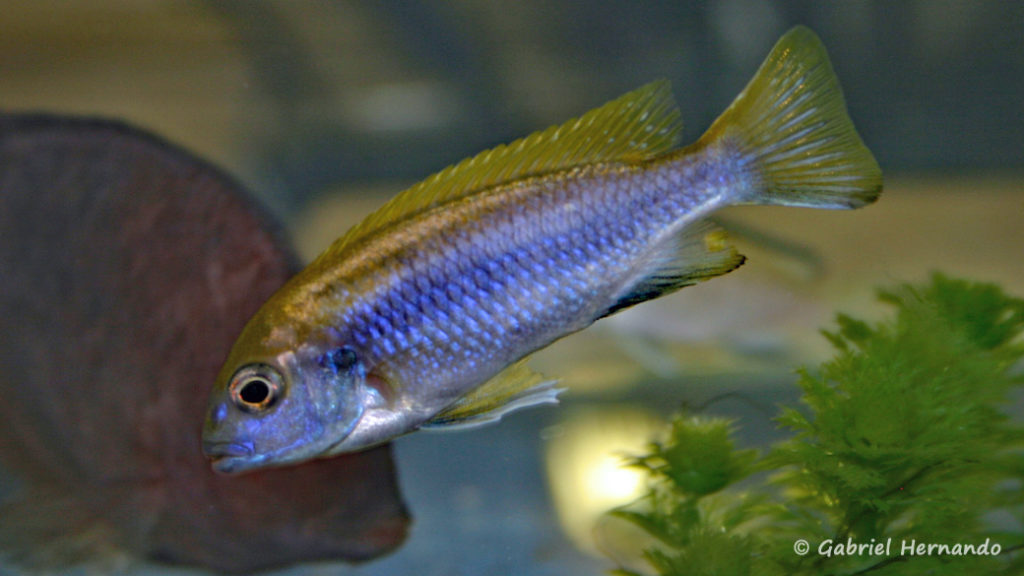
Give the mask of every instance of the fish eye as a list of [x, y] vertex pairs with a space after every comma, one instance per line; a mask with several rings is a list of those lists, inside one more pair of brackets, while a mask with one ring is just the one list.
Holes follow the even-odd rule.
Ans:
[[241, 410], [252, 413], [262, 412], [270, 408], [284, 392], [284, 380], [280, 372], [272, 366], [265, 364], [251, 364], [242, 368], [232, 377], [229, 388], [232, 401]]

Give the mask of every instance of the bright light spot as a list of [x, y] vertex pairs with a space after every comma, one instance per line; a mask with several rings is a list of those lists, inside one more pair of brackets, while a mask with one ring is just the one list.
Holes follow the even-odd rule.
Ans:
[[603, 557], [598, 528], [609, 510], [635, 501], [645, 493], [645, 476], [641, 471], [628, 465], [629, 458], [644, 453], [649, 443], [665, 424], [647, 412], [639, 409], [621, 407], [571, 411], [560, 425], [552, 429], [548, 435], [546, 456], [549, 484], [555, 509], [563, 530], [579, 549]]
[[625, 467], [624, 458], [607, 456], [595, 464], [588, 474], [586, 490], [590, 498], [596, 502], [606, 503], [613, 507], [632, 500], [642, 493], [644, 475], [639, 470]]

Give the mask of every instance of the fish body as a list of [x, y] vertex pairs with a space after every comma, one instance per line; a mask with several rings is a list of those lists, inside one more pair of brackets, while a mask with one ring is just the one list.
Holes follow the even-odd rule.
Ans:
[[402, 193], [340, 239], [265, 303], [240, 335], [214, 387], [203, 443], [217, 470], [231, 473], [364, 449], [419, 428], [488, 422], [518, 406], [554, 401], [556, 389], [522, 364], [527, 355], [616, 311], [734, 269], [744, 261], [718, 229], [704, 219], [715, 210], [732, 204], [767, 204], [852, 209], [874, 201], [881, 189], [881, 171], [849, 121], [840, 89], [819, 39], [806, 28], [795, 28], [780, 40], [752, 81], [698, 142], [679, 149], [681, 123], [666, 83], [656, 81], [569, 122], [470, 158]]

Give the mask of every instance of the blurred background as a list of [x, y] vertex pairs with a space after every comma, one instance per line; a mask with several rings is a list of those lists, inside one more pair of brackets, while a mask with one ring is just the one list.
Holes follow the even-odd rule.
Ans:
[[[748, 445], [773, 440], [775, 404], [795, 401], [793, 367], [821, 361], [828, 349], [818, 332], [839, 309], [869, 317], [883, 312], [873, 301], [875, 285], [923, 279], [930, 269], [1000, 283], [1012, 294], [1024, 295], [1021, 249], [1024, 245], [1024, 120], [1024, 4], [994, 0], [918, 0], [642, 2], [625, 0], [524, 1], [310, 1], [18, 0], [5, 3], [0, 19], [0, 109], [114, 117], [146, 128], [218, 164], [241, 181], [285, 222], [307, 259], [401, 188], [469, 155], [568, 119], [655, 78], [670, 78], [686, 125], [686, 140], [695, 140], [741, 89], [779, 36], [794, 24], [807, 24], [823, 38], [843, 85], [851, 115], [886, 174], [886, 190], [878, 204], [855, 214], [768, 208], [733, 209], [721, 216], [751, 260], [735, 274], [618, 315], [540, 354], [534, 365], [570, 386], [561, 406], [514, 415], [498, 426], [459, 434], [410, 436], [396, 443], [402, 487], [417, 523], [406, 546], [391, 557], [349, 570], [357, 574], [593, 574], [611, 566], [599, 512], [637, 497], [640, 481], [618, 465], [624, 454], [640, 450], [670, 411], [681, 407], [734, 416]], [[297, 573], [336, 573], [333, 567], [296, 567]]]
[[6, 109], [39, 109], [118, 117], [140, 124], [221, 163], [282, 209], [296, 210], [326, 189], [385, 181], [413, 181], [469, 154], [573, 116], [657, 77], [671, 79], [688, 127], [687, 135], [695, 139], [740, 89], [780, 34], [798, 22], [817, 30], [829, 48], [859, 129], [890, 175], [939, 171], [943, 173], [1019, 170], [1024, 164], [1019, 108], [1024, 92], [1024, 6], [1012, 2], [937, 0], [891, 2], [856, 0], [845, 2], [726, 0], [710, 2], [635, 2], [624, 0], [553, 2], [422, 1], [416, 2], [282, 1], [278, 2], [122, 0], [63, 2], [7, 2], [1, 19], [0, 102]]

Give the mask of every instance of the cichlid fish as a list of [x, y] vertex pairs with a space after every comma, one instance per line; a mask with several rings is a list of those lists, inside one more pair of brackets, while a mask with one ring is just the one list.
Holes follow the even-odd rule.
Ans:
[[728, 204], [764, 204], [836, 209], [858, 208], [875, 200], [882, 187], [881, 171], [849, 120], [841, 90], [820, 40], [808, 29], [799, 26], [782, 37], [745, 89], [695, 144], [677, 149], [681, 122], [666, 82], [654, 82], [571, 121], [467, 159], [404, 191], [342, 237], [268, 300], [242, 331], [216, 381], [203, 434], [205, 451], [218, 471], [234, 473], [360, 450], [424, 427], [445, 427], [493, 421], [512, 408], [555, 401], [556, 388], [526, 367], [524, 357], [617, 311], [735, 269], [744, 259], [705, 217]]

